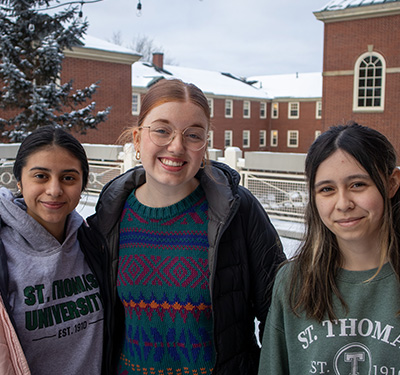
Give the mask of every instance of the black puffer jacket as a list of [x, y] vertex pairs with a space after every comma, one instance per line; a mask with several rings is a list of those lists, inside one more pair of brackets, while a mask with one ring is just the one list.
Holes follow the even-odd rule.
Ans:
[[[209, 207], [209, 220], [208, 233], [209, 245], [210, 289], [212, 303], [216, 360], [213, 373], [224, 375], [240, 374], [247, 375], [257, 374], [260, 350], [255, 337], [255, 317], [261, 322], [260, 332], [262, 332], [270, 303], [271, 289], [277, 266], [285, 259], [279, 238], [265, 211], [254, 196], [239, 184], [239, 177], [238, 173], [222, 163], [213, 163], [212, 167], [207, 166], [208, 171], [200, 170], [197, 176], [206, 194]], [[118, 298], [116, 285], [118, 266], [119, 232], [119, 223], [124, 204], [131, 191], [145, 182], [145, 173], [143, 167], [136, 167], [107, 184], [100, 195], [95, 214], [88, 219], [89, 225], [101, 233], [106, 239], [108, 251], [106, 265], [108, 269], [111, 304], [112, 309], [108, 318], [106, 313], [107, 332], [111, 339], [106, 338], [106, 351], [107, 373], [111, 374], [115, 368], [118, 353], [122, 344], [124, 312]]]

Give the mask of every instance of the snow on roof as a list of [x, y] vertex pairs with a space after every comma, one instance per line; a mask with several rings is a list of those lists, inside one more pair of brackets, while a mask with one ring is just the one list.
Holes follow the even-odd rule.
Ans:
[[254, 81], [258, 81], [255, 86], [259, 87], [271, 98], [315, 98], [322, 97], [322, 72], [316, 73], [296, 73], [292, 74], [270, 75], [249, 77], [248, 80]]
[[342, 10], [348, 8], [358, 7], [371, 5], [375, 5], [388, 3], [399, 2], [400, 0], [332, 0], [325, 6], [321, 9], [320, 8], [319, 12], [326, 11]]
[[136, 55], [140, 55], [140, 54], [130, 49], [96, 38], [92, 36], [87, 35], [83, 35], [83, 42], [85, 47], [100, 50], [119, 53]]
[[157, 69], [150, 63], [141, 62], [137, 62], [132, 65], [132, 87], [146, 88], [161, 78], [171, 79], [176, 78], [188, 83], [192, 83], [199, 87], [205, 94], [242, 97], [251, 98], [258, 98], [267, 99], [269, 98], [264, 91], [245, 82], [238, 77], [235, 77], [227, 73], [222, 73], [214, 71], [203, 70], [169, 65], [164, 65], [163, 70]]

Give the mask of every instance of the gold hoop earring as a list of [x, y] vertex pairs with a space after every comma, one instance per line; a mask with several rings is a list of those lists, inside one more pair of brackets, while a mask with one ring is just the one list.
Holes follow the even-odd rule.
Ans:
[[140, 159], [140, 152], [138, 149], [135, 154], [135, 159], [139, 161]]
[[205, 156], [204, 155], [201, 163], [200, 168], [200, 169], [204, 169], [206, 166], [207, 161]]

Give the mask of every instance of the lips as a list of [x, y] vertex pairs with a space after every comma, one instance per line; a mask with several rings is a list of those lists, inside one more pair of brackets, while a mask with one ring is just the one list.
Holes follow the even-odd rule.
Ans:
[[348, 227], [356, 224], [361, 221], [363, 217], [356, 217], [352, 218], [349, 218], [337, 220], [335, 222], [339, 225], [344, 227]]
[[43, 201], [41, 202], [43, 206], [49, 209], [55, 209], [53, 210], [59, 209], [64, 206], [65, 202], [43, 202]]

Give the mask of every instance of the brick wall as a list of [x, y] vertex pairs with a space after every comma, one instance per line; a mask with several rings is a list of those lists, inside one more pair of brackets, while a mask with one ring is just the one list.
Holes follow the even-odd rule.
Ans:
[[[269, 151], [299, 153], [305, 153], [315, 139], [315, 130], [321, 130], [321, 120], [316, 118], [316, 100], [310, 100], [292, 99], [294, 100], [289, 102], [299, 102], [299, 119], [289, 119], [288, 116], [289, 101], [273, 101], [279, 103], [279, 116], [277, 119], [271, 118], [271, 114], [269, 111], [269, 126], [270, 130], [278, 130], [278, 147], [269, 147]], [[299, 142], [298, 147], [288, 147], [288, 131], [299, 131]], [[268, 146], [270, 146], [270, 131], [268, 131]]]
[[63, 63], [62, 76], [62, 82], [66, 82], [73, 78], [73, 85], [74, 89], [80, 89], [99, 81], [99, 86], [95, 95], [91, 100], [96, 102], [96, 110], [101, 111], [108, 107], [112, 107], [107, 121], [98, 125], [98, 130], [88, 130], [87, 135], [82, 135], [74, 134], [81, 142], [90, 143], [113, 144], [117, 143], [117, 139], [124, 129], [133, 125], [133, 117], [131, 113], [131, 98], [132, 94], [131, 83], [131, 65], [125, 64], [84, 59], [78, 58], [66, 57]]

